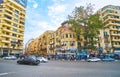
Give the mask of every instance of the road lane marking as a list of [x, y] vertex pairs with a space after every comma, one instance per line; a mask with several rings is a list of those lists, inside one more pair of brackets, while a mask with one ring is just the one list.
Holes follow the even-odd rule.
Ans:
[[10, 74], [16, 73], [14, 72], [9, 72], [7, 73], [0, 73], [0, 76]]

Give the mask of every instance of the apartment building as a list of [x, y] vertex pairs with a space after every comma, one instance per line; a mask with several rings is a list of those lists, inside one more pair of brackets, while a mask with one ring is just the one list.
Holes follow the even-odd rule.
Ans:
[[105, 25], [103, 30], [101, 30], [101, 41], [102, 39], [101, 45], [103, 49], [104, 52], [107, 53], [120, 52], [120, 6], [119, 6], [110, 5], [106, 6], [101, 9], [100, 9], [99, 13], [100, 11], [100, 17]]
[[49, 53], [48, 48], [47, 48], [50, 42], [48, 41], [50, 41], [48, 37], [49, 37], [49, 35], [54, 31], [48, 30], [46, 31], [41, 35], [37, 38], [34, 38], [28, 45], [27, 49], [27, 53], [32, 55], [33, 54], [41, 55], [45, 56]]
[[[28, 53], [31, 54], [36, 54], [34, 53], [41, 55], [45, 55], [43, 56], [48, 55], [63, 54], [76, 54], [79, 48], [81, 51], [84, 47], [84, 41], [85, 41], [83, 36], [81, 33], [78, 37], [75, 32], [72, 31], [72, 29], [71, 25], [66, 22], [63, 22], [59, 28], [55, 31], [49, 31], [49, 30], [45, 32], [41, 35], [39, 37], [36, 42], [35, 44], [35, 38], [28, 46]], [[37, 50], [34, 49], [37, 48]]]
[[69, 54], [73, 54], [77, 53], [78, 49], [82, 49], [82, 48], [84, 45], [84, 37], [82, 35], [76, 36], [76, 33], [72, 31], [72, 28], [70, 24], [67, 23], [69, 22], [63, 22], [59, 28], [55, 31], [48, 37], [50, 40], [50, 44], [48, 46], [48, 51], [51, 53], [47, 55], [53, 55], [58, 54], [62, 55], [60, 54], [67, 54], [65, 55]]
[[0, 0], [0, 55], [7, 56], [11, 54], [19, 54], [23, 49], [23, 41], [24, 35], [25, 19], [25, 14], [26, 10], [27, 0]]

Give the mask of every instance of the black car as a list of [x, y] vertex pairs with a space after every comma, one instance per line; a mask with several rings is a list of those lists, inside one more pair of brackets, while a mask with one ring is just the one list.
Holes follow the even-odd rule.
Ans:
[[17, 62], [19, 64], [26, 64], [33, 65], [37, 65], [41, 62], [38, 60], [37, 60], [35, 56], [23, 56], [25, 57], [21, 57]]

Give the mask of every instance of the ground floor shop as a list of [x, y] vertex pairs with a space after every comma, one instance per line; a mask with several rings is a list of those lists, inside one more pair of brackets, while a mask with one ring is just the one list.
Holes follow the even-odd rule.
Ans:
[[16, 49], [4, 48], [0, 48], [0, 56], [2, 57], [6, 56], [13, 55], [19, 56], [20, 53], [22, 53], [22, 49]]

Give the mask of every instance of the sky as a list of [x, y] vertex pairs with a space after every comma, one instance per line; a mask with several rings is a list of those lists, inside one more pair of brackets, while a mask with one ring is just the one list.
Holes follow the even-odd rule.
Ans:
[[90, 3], [94, 5], [93, 8], [94, 6], [94, 11], [96, 11], [103, 7], [107, 5], [113, 5], [120, 6], [120, 0], [28, 0], [27, 4], [26, 13], [25, 27], [24, 38], [24, 45], [31, 39], [37, 38], [38, 37], [42, 34], [47, 30], [51, 30], [55, 31], [60, 25], [60, 24], [66, 20], [67, 20], [67, 16], [73, 13], [71, 12], [74, 11], [75, 7], [84, 6], [85, 6]]

